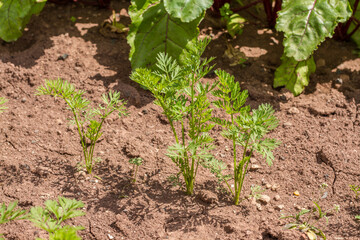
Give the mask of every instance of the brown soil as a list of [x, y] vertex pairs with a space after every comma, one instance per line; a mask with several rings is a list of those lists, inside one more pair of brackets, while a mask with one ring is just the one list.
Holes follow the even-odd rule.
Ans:
[[[234, 46], [239, 46], [249, 59], [243, 66], [230, 67], [231, 60], [223, 56], [226, 47], [227, 35], [222, 31], [212, 28], [205, 21], [201, 27], [202, 34], [209, 34], [215, 37], [205, 55], [216, 57], [217, 66], [234, 74], [243, 88], [249, 90], [248, 104], [254, 107], [266, 101], [274, 106], [280, 125], [271, 135], [283, 142], [275, 151], [275, 163], [269, 168], [259, 156], [254, 156], [260, 169], [248, 173], [242, 196], [250, 194], [250, 185], [262, 185], [271, 200], [267, 205], [261, 205], [261, 209], [246, 199], [238, 206], [232, 205], [231, 200], [219, 190], [216, 180], [207, 170], [200, 170], [193, 197], [187, 196], [177, 187], [173, 187], [166, 179], [176, 172], [174, 165], [165, 155], [167, 147], [173, 140], [169, 126], [164, 120], [160, 108], [154, 104], [151, 94], [129, 79], [131, 68], [128, 59], [129, 48], [124, 35], [117, 39], [106, 38], [99, 33], [99, 24], [111, 15], [111, 11], [77, 5], [63, 6], [48, 4], [39, 17], [33, 17], [24, 34], [16, 43], [0, 44], [0, 95], [9, 99], [8, 110], [1, 114], [0, 155], [0, 202], [8, 203], [17, 200], [22, 208], [28, 209], [33, 206], [42, 205], [46, 199], [55, 199], [59, 196], [78, 199], [86, 204], [86, 215], [67, 222], [86, 227], [80, 233], [83, 239], [146, 239], [307, 239], [301, 232], [283, 229], [288, 220], [281, 220], [278, 206], [282, 204], [284, 213], [294, 213], [305, 207], [310, 207], [319, 194], [319, 185], [325, 182], [329, 185], [327, 197], [320, 202], [324, 209], [331, 208], [333, 204], [340, 204], [340, 213], [329, 216], [329, 224], [320, 221], [320, 226], [329, 239], [360, 239], [360, 224], [353, 218], [360, 213], [360, 205], [349, 188], [350, 184], [360, 184], [359, 162], [360, 110], [360, 59], [353, 55], [354, 44], [328, 40], [316, 51], [315, 58], [319, 66], [316, 73], [312, 75], [310, 85], [302, 95], [294, 97], [285, 89], [272, 89], [273, 70], [279, 65], [282, 52], [281, 36], [255, 21], [246, 26], [243, 35], [229, 42]], [[47, 79], [55, 79], [59, 77], [68, 80], [79, 89], [86, 90], [88, 99], [98, 102], [102, 94], [110, 89], [119, 90], [128, 102], [129, 116], [119, 120], [113, 115], [104, 126], [104, 134], [97, 146], [96, 153], [103, 161], [95, 166], [94, 173], [103, 180], [98, 180], [92, 176], [83, 176], [77, 172], [76, 165], [81, 160], [81, 149], [76, 129], [68, 125], [67, 118], [71, 116], [63, 102], [47, 96], [34, 96], [35, 89]], [[46, 237], [46, 233], [34, 227], [27, 221], [18, 221], [0, 225], [0, 233], [4, 233], [6, 239], [34, 239], [38, 237]], [[216, 156], [229, 164], [232, 156], [218, 130], [213, 132], [218, 144]], [[140, 168], [138, 183], [134, 185], [129, 182], [134, 168], [127, 161], [139, 155], [145, 162]], [[127, 2], [117, 4], [116, 9], [127, 9]], [[124, 13], [121, 21], [128, 25], [130, 21]], [[277, 189], [266, 188], [266, 184], [278, 185]], [[76, 24], [69, 21], [72, 16], [78, 17]], [[65, 60], [58, 60], [64, 53], [69, 55]], [[335, 83], [339, 77], [343, 80], [342, 84]], [[297, 190], [300, 196], [292, 194]]]

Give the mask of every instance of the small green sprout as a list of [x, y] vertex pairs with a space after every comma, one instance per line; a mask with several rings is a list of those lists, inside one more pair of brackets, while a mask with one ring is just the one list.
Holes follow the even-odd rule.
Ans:
[[0, 209], [0, 224], [2, 224], [18, 219], [25, 219], [26, 217], [26, 211], [24, 210], [15, 210], [15, 209], [17, 206], [17, 201], [13, 202], [12, 202], [7, 206], [3, 203]]
[[325, 219], [328, 225], [328, 219], [327, 214], [339, 212], [341, 207], [335, 203], [332, 208], [326, 211], [322, 210], [318, 202], [319, 201], [324, 198], [324, 191], [328, 185], [324, 183], [320, 185], [320, 192], [321, 196], [318, 201], [313, 201], [314, 207], [310, 209], [303, 209], [298, 213], [294, 215], [287, 215], [282, 214], [281, 219], [285, 219], [290, 218], [296, 221], [289, 223], [285, 225], [285, 228], [290, 229], [297, 229], [307, 234], [310, 240], [315, 240], [319, 237], [325, 240], [327, 239], [323, 231], [318, 227], [316, 225], [321, 219]]
[[3, 106], [3, 104], [5, 104], [8, 100], [6, 98], [2, 97], [0, 97], [0, 113], [1, 113], [9, 107]]
[[139, 166], [143, 163], [143, 159], [139, 157], [135, 157], [137, 158], [133, 158], [129, 160], [129, 163], [134, 165], [135, 167], [136, 165], [132, 181], [134, 182], [132, 183], [136, 183], [138, 170]]
[[253, 198], [257, 200], [258, 199], [262, 196], [260, 195], [266, 190], [261, 187], [262, 186], [256, 185], [252, 185], [251, 188], [251, 195], [250, 193], [249, 198]]
[[81, 90], [75, 90], [75, 86], [59, 78], [56, 80], [47, 80], [44, 85], [38, 88], [36, 95], [48, 95], [62, 98], [67, 104], [73, 115], [73, 119], [69, 122], [77, 126], [84, 157], [85, 167], [88, 173], [91, 174], [93, 167], [99, 158], [93, 158], [95, 145], [98, 140], [102, 135], [101, 129], [106, 118], [114, 112], [118, 112], [119, 117], [126, 115], [126, 110], [123, 102], [120, 98], [120, 93], [111, 91], [107, 94], [103, 94], [102, 97], [103, 104], [101, 104], [96, 108], [90, 107], [90, 101], [84, 98], [83, 96], [85, 92]]
[[351, 185], [349, 186], [351, 190], [355, 193], [355, 198], [358, 199], [360, 195], [360, 186], [356, 185]]

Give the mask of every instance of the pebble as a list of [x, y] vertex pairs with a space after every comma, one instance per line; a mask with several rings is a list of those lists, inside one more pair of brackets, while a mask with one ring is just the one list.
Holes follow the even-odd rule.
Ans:
[[258, 161], [254, 158], [251, 158], [250, 161], [250, 163], [256, 163]]
[[289, 113], [287, 114], [292, 114], [293, 115], [301, 113], [300, 112], [300, 110], [299, 109], [295, 107], [290, 107], [292, 108], [289, 108], [287, 112]]
[[270, 202], [271, 198], [269, 196], [265, 195], [261, 195], [259, 199], [258, 200], [266, 205], [267, 204]]
[[260, 167], [262, 166], [260, 166], [256, 164], [252, 164], [249, 170], [252, 171], [256, 171], [262, 168]]
[[108, 234], [108, 238], [110, 239], [114, 239], [114, 237], [112, 235]]
[[270, 213], [273, 213], [274, 211], [274, 209], [272, 208], [268, 208], [268, 210], [266, 210]]
[[28, 100], [26, 98], [22, 98], [21, 101], [23, 103], [24, 103]]
[[267, 183], [266, 186], [267, 189], [269, 189], [273, 186], [271, 184]]
[[280, 210], [284, 209], [284, 205], [277, 205], [275, 208], [278, 210]]
[[343, 84], [343, 80], [340, 78], [338, 78], [335, 80], [335, 84]]
[[297, 205], [296, 205], [293, 207], [297, 210], [301, 210], [303, 208], [301, 207]]
[[274, 198], [276, 201], [279, 201], [281, 197], [279, 195], [275, 195]]
[[298, 190], [296, 190], [293, 194], [293, 195], [298, 196], [300, 196], [300, 194]]
[[285, 122], [283, 125], [284, 128], [289, 128], [293, 126], [294, 125], [290, 122]]
[[258, 211], [262, 211], [262, 207], [261, 204], [256, 204], [256, 207]]
[[278, 184], [273, 184], [271, 188], [272, 191], [278, 191], [276, 190], [280, 187], [279, 186]]

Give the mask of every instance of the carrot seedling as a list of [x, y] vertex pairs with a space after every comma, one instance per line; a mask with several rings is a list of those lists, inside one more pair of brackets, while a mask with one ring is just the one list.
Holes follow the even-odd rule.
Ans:
[[133, 158], [129, 160], [129, 163], [134, 165], [135, 167], [135, 169], [132, 181], [134, 182], [132, 183], [136, 183], [138, 170], [139, 166], [143, 163], [143, 159], [139, 157], [135, 157], [137, 158]]
[[198, 41], [196, 46], [192, 51], [185, 54], [184, 59], [185, 64], [180, 67], [176, 61], [166, 54], [160, 53], [157, 58], [156, 70], [152, 70], [144, 68], [139, 68], [131, 74], [131, 79], [143, 86], [151, 92], [155, 98], [155, 104], [161, 106], [164, 114], [169, 122], [174, 138], [175, 143], [168, 148], [167, 156], [169, 156], [178, 168], [185, 182], [187, 194], [192, 196], [198, 167], [213, 158], [209, 151], [213, 148], [213, 140], [208, 133], [215, 125], [210, 122], [212, 110], [206, 95], [216, 87], [216, 83], [212, 84], [208, 83], [204, 84], [200, 81], [205, 75], [211, 71], [213, 67], [207, 65], [214, 59], [201, 59], [200, 57], [205, 49], [209, 41]]
[[85, 167], [88, 173], [91, 173], [95, 164], [96, 160], [93, 156], [96, 142], [102, 135], [101, 129], [106, 118], [114, 112], [118, 112], [119, 118], [127, 113], [124, 104], [124, 103], [120, 98], [120, 93], [111, 91], [107, 94], [103, 94], [102, 97], [103, 104], [100, 104], [98, 108], [90, 107], [90, 101], [83, 97], [85, 92], [81, 90], [75, 90], [75, 86], [61, 79], [56, 80], [47, 80], [44, 85], [38, 88], [36, 95], [48, 95], [62, 98], [66, 103], [73, 114], [73, 119], [69, 122], [77, 126], [84, 157]]
[[[265, 137], [269, 132], [278, 126], [278, 121], [274, 115], [274, 111], [270, 104], [261, 104], [258, 108], [251, 111], [250, 106], [244, 106], [248, 95], [247, 91], [241, 91], [239, 83], [234, 81], [234, 77], [222, 70], [216, 70], [215, 72], [219, 79], [218, 89], [214, 90], [213, 95], [219, 99], [212, 103], [217, 107], [224, 110], [229, 116], [229, 120], [215, 117], [211, 119], [219, 125], [223, 127], [223, 136], [232, 141], [233, 159], [233, 175], [231, 176], [234, 180], [234, 191], [229, 183], [230, 176], [223, 176], [221, 172], [223, 169], [218, 168], [217, 177], [225, 182], [233, 197], [235, 205], [239, 205], [240, 195], [247, 171], [249, 163], [253, 153], [256, 152], [260, 154], [265, 158], [268, 165], [271, 165], [274, 158], [272, 151], [280, 144], [277, 140]], [[238, 153], [238, 146], [241, 146], [240, 157]]]

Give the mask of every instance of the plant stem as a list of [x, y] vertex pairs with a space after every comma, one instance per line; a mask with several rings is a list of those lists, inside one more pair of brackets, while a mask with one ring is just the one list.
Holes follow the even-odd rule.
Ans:
[[137, 164], [136, 167], [134, 175], [133, 182], [136, 183], [136, 181], [138, 169], [139, 166]]

